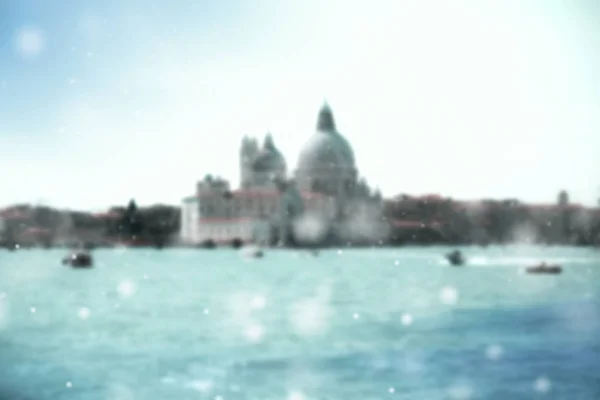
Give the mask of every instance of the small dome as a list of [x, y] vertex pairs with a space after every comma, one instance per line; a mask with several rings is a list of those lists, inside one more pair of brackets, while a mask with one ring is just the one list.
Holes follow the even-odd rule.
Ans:
[[274, 170], [281, 168], [285, 168], [286, 164], [284, 157], [281, 153], [276, 147], [273, 141], [271, 134], [268, 134], [265, 138], [264, 142], [263, 147], [257, 156], [252, 163], [252, 167], [255, 171], [266, 172]]

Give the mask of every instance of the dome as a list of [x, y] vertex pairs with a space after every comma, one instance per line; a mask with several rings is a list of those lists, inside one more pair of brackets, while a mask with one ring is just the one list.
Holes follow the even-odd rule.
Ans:
[[252, 167], [255, 171], [259, 171], [263, 172], [272, 171], [281, 168], [285, 168], [286, 163], [284, 158], [280, 151], [276, 147], [270, 134], [265, 137], [263, 147], [256, 157], [252, 163]]
[[355, 165], [354, 153], [349, 143], [336, 129], [332, 111], [326, 103], [321, 109], [318, 116], [316, 132], [312, 135], [301, 151], [298, 164], [298, 170], [309, 170], [313, 168], [328, 167], [354, 169]]

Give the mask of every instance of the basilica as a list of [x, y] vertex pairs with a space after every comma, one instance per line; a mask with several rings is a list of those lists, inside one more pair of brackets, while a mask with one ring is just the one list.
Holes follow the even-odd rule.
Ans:
[[228, 181], [209, 175], [197, 183], [195, 194], [182, 200], [181, 241], [187, 244], [244, 242], [265, 245], [307, 242], [317, 243], [330, 242], [354, 242], [385, 235], [379, 228], [381, 197], [377, 191], [373, 191], [359, 175], [352, 146], [337, 129], [333, 113], [329, 105], [324, 104], [318, 113], [315, 131], [310, 136], [301, 151], [296, 169], [290, 172], [284, 155], [279, 151], [271, 134], [267, 134], [261, 144], [256, 138], [243, 137], [239, 155], [240, 187], [233, 191]]

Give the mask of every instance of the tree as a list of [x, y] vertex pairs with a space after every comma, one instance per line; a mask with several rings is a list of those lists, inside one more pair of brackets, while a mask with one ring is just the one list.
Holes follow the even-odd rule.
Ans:
[[569, 204], [569, 195], [565, 190], [561, 190], [558, 195], [558, 204], [560, 207], [560, 218], [561, 228], [560, 226], [561, 241], [570, 240], [572, 235], [571, 222], [571, 210], [567, 207]]
[[124, 236], [128, 239], [132, 239], [141, 235], [143, 230], [143, 225], [139, 214], [137, 205], [134, 199], [131, 199], [126, 209], [122, 216], [120, 223], [120, 230]]

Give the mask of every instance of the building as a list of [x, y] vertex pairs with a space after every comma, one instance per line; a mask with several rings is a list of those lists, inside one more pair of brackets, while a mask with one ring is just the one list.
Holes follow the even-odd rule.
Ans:
[[199, 183], [196, 195], [184, 199], [182, 206], [181, 227], [181, 241], [191, 244], [199, 244], [211, 241], [218, 244], [232, 243], [236, 239], [246, 243], [259, 243], [265, 245], [285, 240], [294, 217], [311, 214], [325, 220], [333, 219], [335, 210], [333, 198], [318, 193], [308, 192], [300, 192], [291, 182], [284, 188], [276, 186], [275, 183], [252, 186], [231, 191], [228, 182], [208, 175]]
[[228, 243], [235, 240], [265, 244], [288, 243], [296, 239], [311, 241], [320, 241], [331, 234], [347, 242], [353, 235], [361, 239], [381, 230], [384, 236], [383, 229], [363, 229], [374, 224], [378, 226], [381, 196], [371, 190], [364, 180], [360, 180], [351, 144], [337, 131], [331, 108], [325, 103], [318, 113], [316, 128], [301, 151], [297, 168], [292, 179], [288, 177], [288, 166], [285, 158], [276, 146], [272, 134], [267, 134], [261, 146], [256, 138], [243, 137], [240, 150], [240, 188], [232, 191], [228, 181], [208, 175], [196, 185], [196, 193], [182, 201], [181, 239], [184, 243], [195, 244], [211, 242]]

